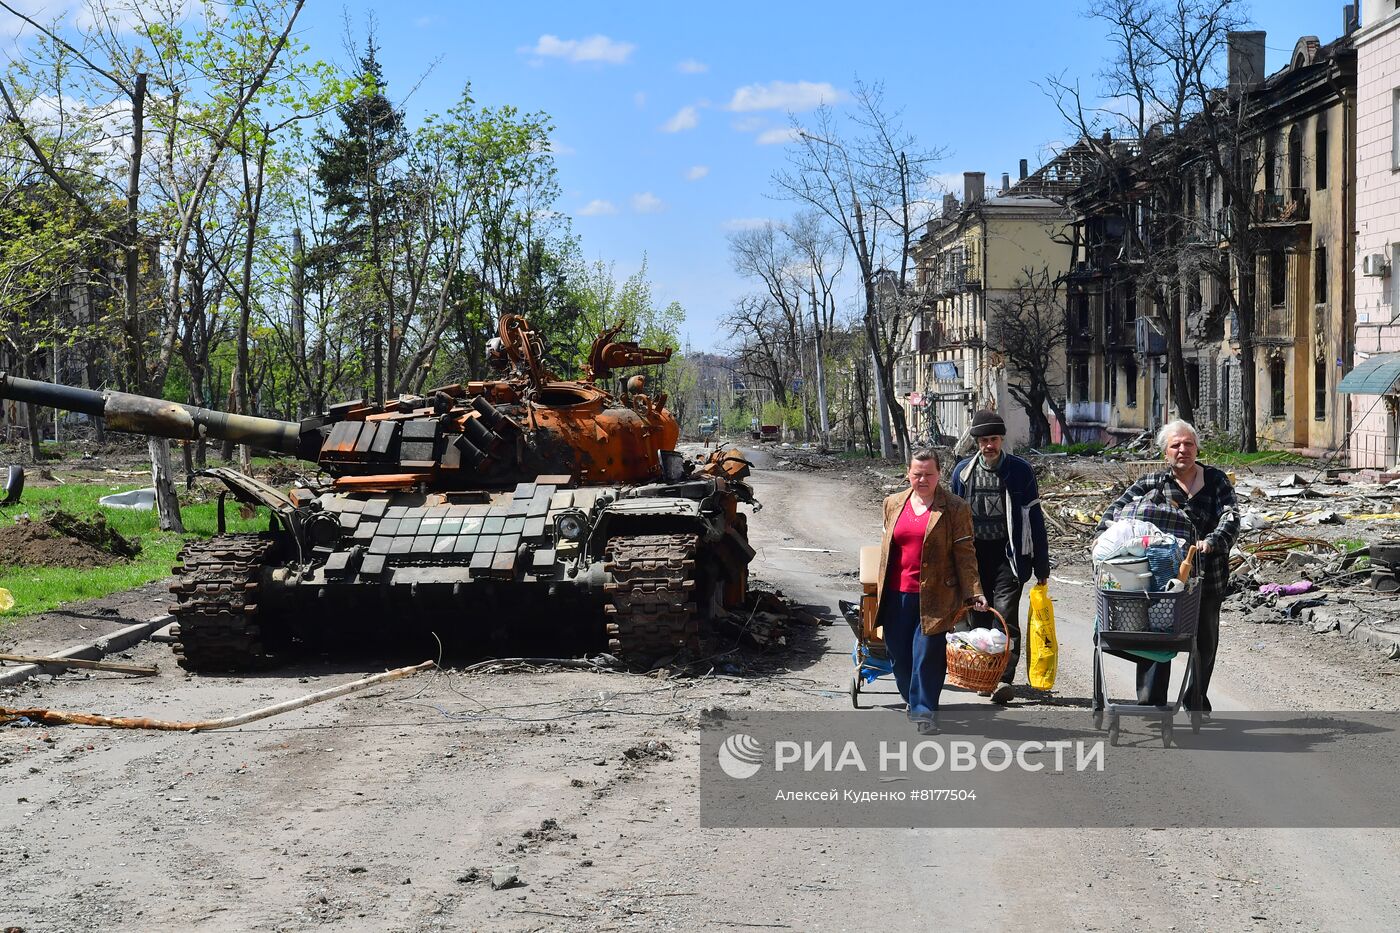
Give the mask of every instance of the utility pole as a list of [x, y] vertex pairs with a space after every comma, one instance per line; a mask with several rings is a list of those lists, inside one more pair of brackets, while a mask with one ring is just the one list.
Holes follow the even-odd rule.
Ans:
[[[304, 277], [305, 256], [301, 228], [294, 228], [291, 233], [292, 267], [293, 317], [292, 321], [294, 362], [304, 373], [308, 371], [306, 355], [305, 334]], [[309, 397], [309, 390], [299, 407], [299, 413], [304, 418], [308, 412], [306, 402]], [[308, 388], [311, 380], [307, 378]]]
[[823, 335], [817, 305], [817, 294], [814, 279], [809, 276], [809, 287], [811, 295], [811, 307], [814, 325], [814, 340], [815, 374], [817, 386], [817, 397], [820, 431], [820, 447], [827, 450], [830, 446], [830, 429], [823, 358]]
[[[885, 398], [877, 347], [871, 346], [871, 357], [873, 366], [872, 373], [874, 384], [876, 405], [878, 413], [881, 455], [882, 459], [890, 459], [893, 455], [893, 446], [891, 440], [891, 429], [889, 413]], [[874, 293], [876, 305], [875, 316], [877, 332], [883, 319], [882, 315], [883, 303], [877, 283]]]

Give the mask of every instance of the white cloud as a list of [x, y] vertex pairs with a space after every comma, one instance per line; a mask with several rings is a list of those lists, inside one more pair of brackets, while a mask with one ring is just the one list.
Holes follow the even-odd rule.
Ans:
[[685, 176], [688, 181], [697, 181], [703, 179], [709, 174], [710, 170], [708, 166], [700, 165], [696, 165], [691, 167], [686, 171]]
[[609, 201], [601, 199], [594, 199], [578, 211], [579, 216], [599, 216], [617, 214], [617, 207]]
[[769, 122], [767, 118], [759, 116], [749, 116], [734, 120], [731, 126], [737, 131], [743, 133], [757, 132], [767, 126]]
[[727, 108], [732, 111], [745, 112], [772, 109], [790, 111], [800, 111], [812, 109], [822, 104], [832, 104], [843, 100], [845, 95], [829, 83], [775, 81], [765, 84], [753, 84], [738, 88]]
[[550, 138], [547, 145], [548, 151], [557, 156], [566, 156], [576, 154], [576, 149], [554, 138]]
[[421, 16], [414, 19], [414, 25], [419, 28], [422, 29], [434, 26], [441, 22], [440, 18], [435, 16]]
[[768, 218], [735, 218], [723, 222], [720, 226], [727, 231], [740, 231], [761, 228], [773, 222]]
[[964, 177], [961, 172], [947, 172], [933, 174], [927, 179], [924, 186], [927, 193], [941, 200], [942, 194], [954, 193], [962, 197]]
[[631, 200], [632, 208], [636, 213], [646, 214], [660, 212], [666, 207], [663, 201], [649, 191], [634, 195]]
[[668, 133], [675, 133], [695, 128], [698, 124], [698, 113], [696, 107], [688, 105], [682, 108], [662, 125], [661, 129]]
[[708, 71], [708, 65], [694, 59], [687, 59], [680, 62], [676, 65], [676, 70], [685, 74], [699, 74]]
[[[85, 31], [110, 29], [118, 34], [133, 34], [148, 22], [135, 5], [81, 3], [71, 17], [74, 27]], [[195, 0], [174, 0], [172, 12], [177, 19], [190, 18], [190, 25], [198, 28], [204, 21], [204, 16], [197, 14]], [[43, 23], [46, 14], [56, 6], [52, 3], [34, 3], [37, 12], [31, 17]], [[216, 13], [229, 15], [229, 10], [221, 4], [215, 4]], [[60, 9], [66, 4], [58, 4]]]
[[785, 127], [771, 129], [763, 132], [756, 137], [756, 143], [760, 145], [782, 145], [794, 141], [798, 138], [798, 130], [792, 127]]
[[638, 91], [634, 93], [633, 98], [634, 104], [637, 109], [642, 109], [646, 106], [647, 100], [647, 94], [643, 91]]
[[543, 34], [534, 47], [526, 50], [535, 55], [548, 58], [558, 58], [573, 62], [602, 62], [612, 64], [624, 64], [635, 49], [635, 44], [616, 41], [600, 34], [580, 39], [562, 39], [550, 34]]

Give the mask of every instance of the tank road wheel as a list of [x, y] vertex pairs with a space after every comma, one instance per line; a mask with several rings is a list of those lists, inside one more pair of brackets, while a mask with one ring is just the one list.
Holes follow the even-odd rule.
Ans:
[[258, 593], [262, 572], [275, 543], [268, 535], [232, 534], [187, 544], [178, 557], [183, 563], [173, 569], [177, 579], [171, 588], [178, 601], [172, 611], [178, 623], [178, 636], [174, 648], [179, 666], [192, 671], [235, 671], [266, 666], [272, 659], [264, 644], [262, 627], [258, 620]]
[[699, 615], [693, 598], [696, 585], [696, 552], [699, 536], [692, 534], [671, 535], [623, 535], [609, 539], [605, 552], [605, 570], [615, 579], [605, 587], [609, 603], [605, 606], [609, 650], [630, 666], [641, 667], [661, 657], [675, 654], [682, 649], [699, 650]]

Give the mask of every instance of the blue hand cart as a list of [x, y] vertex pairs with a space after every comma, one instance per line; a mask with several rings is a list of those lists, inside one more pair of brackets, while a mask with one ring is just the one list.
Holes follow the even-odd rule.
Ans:
[[879, 677], [893, 674], [893, 666], [879, 629], [875, 623], [876, 597], [874, 593], [866, 593], [857, 604], [843, 599], [838, 602], [842, 614], [856, 637], [856, 643], [852, 653], [854, 668], [848, 689], [853, 708], [860, 709], [859, 696], [861, 689]]

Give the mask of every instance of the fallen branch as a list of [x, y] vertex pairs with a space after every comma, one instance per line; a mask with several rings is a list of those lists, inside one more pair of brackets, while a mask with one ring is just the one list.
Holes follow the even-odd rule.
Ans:
[[238, 726], [348, 694], [376, 684], [409, 676], [435, 666], [435, 662], [427, 661], [417, 665], [393, 670], [237, 716], [194, 722], [174, 722], [141, 717], [110, 717], [85, 713], [71, 713], [40, 708], [26, 709], [13, 709], [0, 707], [0, 724], [24, 718], [47, 725], [71, 724], [114, 728], [193, 732], [210, 731]]
[[144, 666], [113, 662], [87, 660], [83, 659], [0, 653], [0, 661], [6, 661], [39, 665], [113, 672], [150, 676], [157, 674], [159, 669], [155, 666]]

